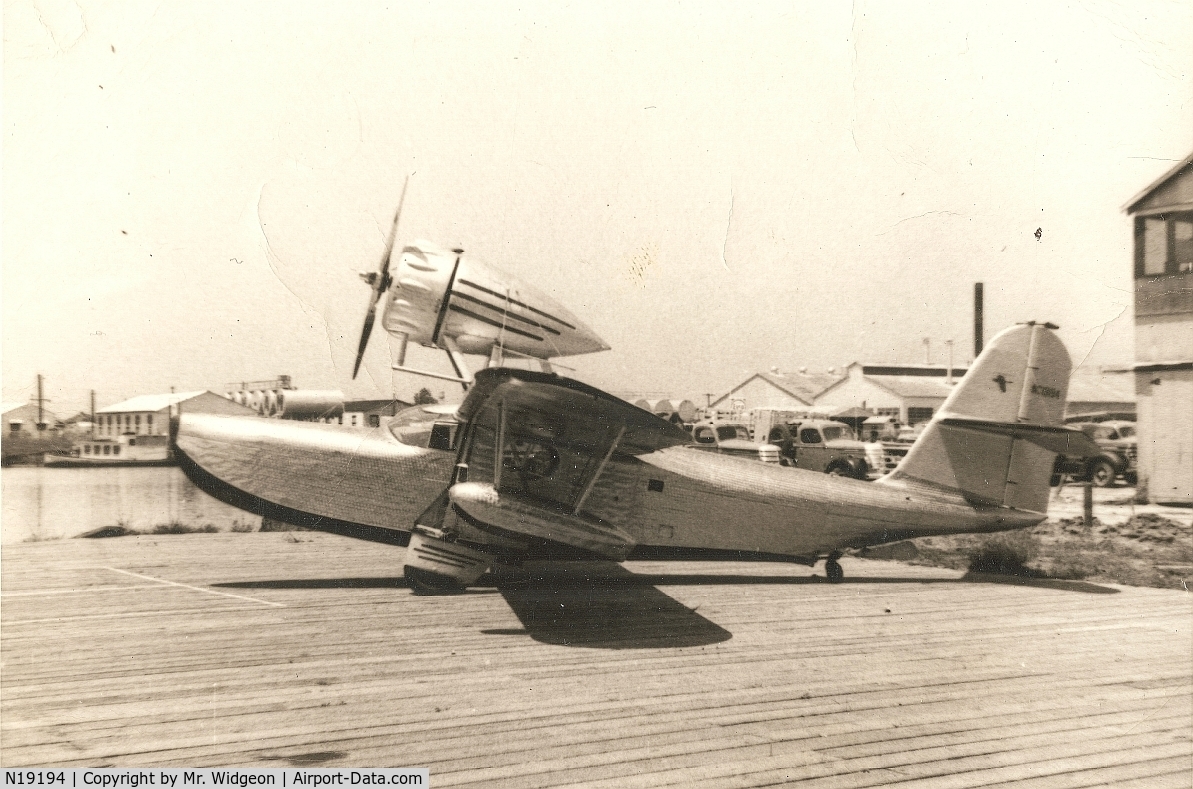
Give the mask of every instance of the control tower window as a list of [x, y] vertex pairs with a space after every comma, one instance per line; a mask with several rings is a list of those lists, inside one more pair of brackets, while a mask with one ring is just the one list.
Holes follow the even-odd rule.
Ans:
[[1188, 272], [1193, 271], [1193, 212], [1185, 211], [1136, 218], [1136, 277], [1145, 277]]

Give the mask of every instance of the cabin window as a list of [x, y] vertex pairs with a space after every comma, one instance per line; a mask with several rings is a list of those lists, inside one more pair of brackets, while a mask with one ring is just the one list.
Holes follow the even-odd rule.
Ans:
[[434, 411], [423, 407], [418, 406], [401, 411], [389, 424], [389, 430], [394, 437], [405, 444], [426, 448], [447, 449], [453, 448], [455, 439], [455, 430], [459, 426], [440, 410]]
[[134, 418], [135, 426], [137, 432], [140, 432], [141, 418], [140, 414], [136, 414]]
[[112, 454], [115, 455], [119, 455], [120, 453], [121, 447], [118, 445], [114, 445], [112, 448]]
[[135, 446], [136, 444], [136, 440], [137, 439], [133, 438], [129, 440], [129, 446]]
[[153, 414], [146, 414], [147, 433], [152, 433], [153, 425]]
[[1144, 277], [1193, 272], [1193, 211], [1184, 211], [1136, 218], [1136, 277]]
[[818, 444], [822, 441], [818, 430], [814, 428], [805, 428], [800, 431], [800, 439], [801, 443], [810, 444]]
[[91, 454], [91, 445], [84, 445], [84, 454]]
[[104, 445], [103, 450], [103, 454], [105, 455], [109, 455], [111, 451], [111, 446], [109, 445]]
[[374, 414], [370, 414], [368, 417], [368, 422], [370, 427], [380, 427], [380, 415]]
[[457, 433], [458, 423], [452, 422], [438, 422], [433, 425], [429, 438], [428, 447], [432, 449], [446, 450], [450, 450], [454, 449], [456, 431]]

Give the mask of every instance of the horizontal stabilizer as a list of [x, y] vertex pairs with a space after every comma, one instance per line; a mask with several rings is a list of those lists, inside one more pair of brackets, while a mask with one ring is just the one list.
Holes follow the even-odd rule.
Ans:
[[942, 426], [959, 427], [1024, 440], [1055, 453], [1075, 457], [1094, 457], [1100, 453], [1100, 447], [1082, 431], [1070, 428], [1022, 424], [1011, 424], [959, 418], [944, 418], [938, 421]]

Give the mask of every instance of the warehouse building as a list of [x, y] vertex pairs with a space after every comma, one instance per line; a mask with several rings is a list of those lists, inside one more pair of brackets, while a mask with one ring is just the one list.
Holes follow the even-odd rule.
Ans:
[[40, 410], [37, 402], [13, 402], [2, 404], [3, 424], [8, 434], [30, 433], [34, 434], [56, 426], [59, 422], [57, 417], [43, 406]]
[[891, 416], [902, 424], [913, 425], [930, 420], [951, 392], [957, 380], [965, 374], [965, 368], [952, 368], [930, 365], [896, 365], [864, 364], [855, 362], [846, 368], [846, 375], [818, 395], [815, 402], [817, 406], [858, 407], [868, 410], [879, 416]]
[[705, 411], [712, 413], [741, 413], [756, 408], [769, 408], [781, 410], [797, 410], [809, 408], [815, 404], [816, 397], [827, 388], [840, 380], [841, 376], [833, 371], [825, 373], [810, 373], [805, 369], [793, 373], [780, 371], [775, 367], [768, 373], [756, 373], [709, 404]]
[[952, 390], [957, 380], [965, 374], [965, 368], [928, 365], [866, 364], [855, 362], [840, 370], [832, 369], [824, 373], [812, 373], [803, 368], [798, 373], [782, 372], [756, 373], [712, 402], [709, 410], [722, 414], [748, 411], [755, 408], [768, 408], [797, 411], [811, 409], [825, 413], [854, 409], [863, 409], [880, 416], [891, 416], [901, 423], [911, 425], [930, 420]]
[[1135, 394], [1138, 413], [1138, 453], [1139, 497], [1154, 503], [1193, 504], [1193, 153], [1132, 199], [1123, 209], [1134, 219], [1135, 323]]

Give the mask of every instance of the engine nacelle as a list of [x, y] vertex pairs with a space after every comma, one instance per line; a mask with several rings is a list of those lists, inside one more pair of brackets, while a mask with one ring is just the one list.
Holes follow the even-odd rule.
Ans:
[[532, 286], [458, 250], [449, 250], [421, 241], [403, 248], [397, 261], [382, 322], [387, 331], [429, 347], [443, 347], [443, 338], [451, 338], [462, 353], [489, 354], [495, 344], [516, 354], [542, 359], [580, 354], [610, 349], [596, 334], [559, 303]]

